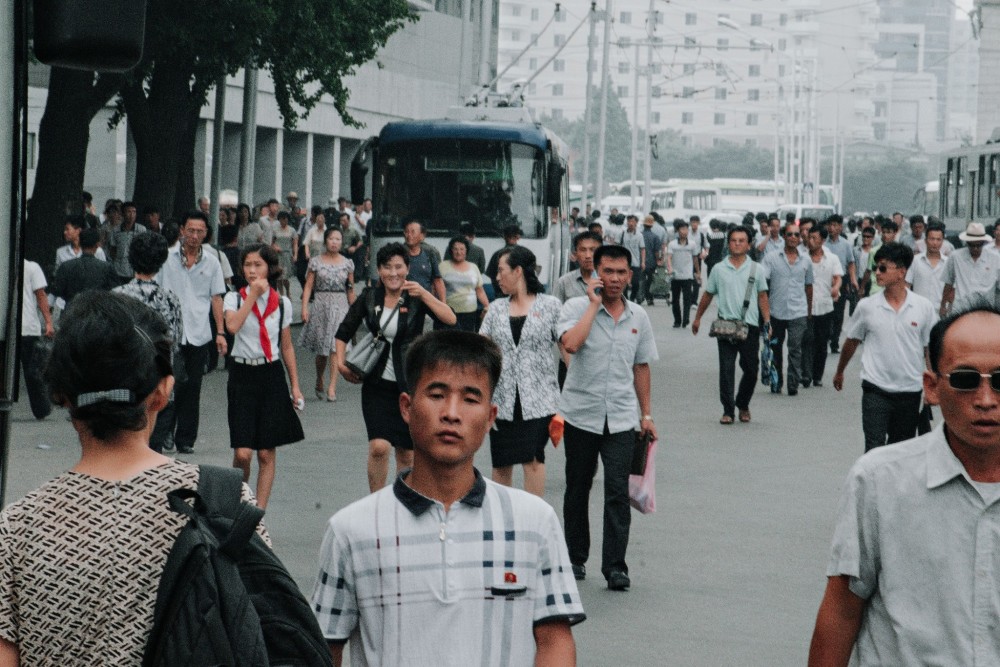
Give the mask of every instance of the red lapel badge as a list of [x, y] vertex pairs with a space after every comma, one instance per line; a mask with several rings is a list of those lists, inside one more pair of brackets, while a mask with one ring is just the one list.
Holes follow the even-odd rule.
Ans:
[[515, 573], [511, 572], [504, 572], [504, 583], [509, 584], [517, 584], [517, 577]]

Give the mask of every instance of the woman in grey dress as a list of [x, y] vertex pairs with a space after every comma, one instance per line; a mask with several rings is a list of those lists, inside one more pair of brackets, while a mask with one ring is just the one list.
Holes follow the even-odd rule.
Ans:
[[278, 254], [279, 264], [282, 270], [281, 277], [278, 281], [278, 292], [290, 298], [290, 278], [294, 273], [294, 263], [297, 258], [298, 246], [298, 236], [296, 230], [289, 225], [290, 217], [288, 211], [280, 211], [277, 216], [279, 224], [273, 231], [273, 237], [272, 246]]
[[[302, 319], [305, 324], [300, 335], [299, 344], [315, 355], [316, 373], [316, 398], [330, 402], [336, 402], [337, 367], [335, 335], [355, 297], [353, 288], [354, 278], [354, 263], [341, 255], [342, 233], [339, 228], [332, 228], [326, 231], [324, 238], [325, 252], [310, 258], [302, 299]], [[324, 390], [323, 377], [329, 361], [330, 380], [328, 389]], [[310, 306], [310, 298], [315, 292], [315, 298]]]

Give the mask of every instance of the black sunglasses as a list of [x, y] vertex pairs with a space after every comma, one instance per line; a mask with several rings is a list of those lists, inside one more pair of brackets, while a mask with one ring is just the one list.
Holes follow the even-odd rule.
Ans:
[[880, 264], [876, 266], [876, 271], [881, 273], [889, 271], [889, 270], [897, 267], [887, 264]]
[[979, 389], [982, 378], [989, 378], [991, 387], [995, 392], [1000, 392], [1000, 369], [992, 371], [991, 373], [981, 373], [975, 370], [969, 369], [960, 369], [943, 375], [949, 380], [949, 384], [954, 390], [967, 392], [974, 391]]

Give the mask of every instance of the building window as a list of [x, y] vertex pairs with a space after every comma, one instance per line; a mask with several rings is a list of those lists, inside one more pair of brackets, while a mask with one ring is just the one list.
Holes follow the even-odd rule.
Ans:
[[727, 73], [727, 69], [724, 63], [718, 62], [720, 63], [715, 63], [714, 69], [717, 76], [722, 77], [726, 77]]
[[559, 34], [554, 35], [554, 46], [557, 47], [564, 46], [566, 39], [565, 35]]
[[650, 118], [651, 124], [656, 125], [660, 124], [661, 116], [660, 112], [652, 112]]
[[760, 65], [755, 64], [751, 64], [748, 68], [748, 77], [760, 77]]
[[779, 25], [782, 26], [786, 26], [788, 22], [788, 18], [787, 14], [783, 13], [779, 15]]
[[561, 9], [555, 13], [555, 21], [560, 23], [566, 21], [566, 12]]
[[662, 97], [662, 91], [660, 86], [652, 86], [650, 90], [651, 96], [655, 99]]
[[534, 58], [529, 58], [528, 65], [529, 70], [533, 71], [537, 70], [538, 63], [536, 58], [532, 57]]
[[531, 8], [530, 19], [533, 21], [538, 21], [540, 16], [539, 9], [537, 8], [533, 8], [532, 10]]
[[685, 13], [685, 25], [689, 25], [689, 26], [697, 24], [697, 13]]
[[655, 11], [655, 24], [660, 25], [664, 24], [664, 17], [663, 12], [657, 11]]
[[714, 125], [720, 126], [725, 125], [725, 113], [714, 113]]
[[783, 38], [782, 38], [778, 40], [778, 47], [779, 51], [785, 51], [787, 48], [787, 39]]
[[552, 84], [552, 96], [563, 96], [563, 92], [564, 88], [562, 83]]
[[759, 101], [760, 97], [760, 93], [759, 89], [748, 89], [747, 100], [750, 101]]
[[687, 125], [693, 124], [694, 120], [694, 116], [693, 112], [683, 112], [681, 118], [681, 123]]
[[619, 22], [624, 25], [630, 25], [632, 16], [631, 17], [631, 12], [626, 12], [624, 11], [620, 13], [620, 18]]
[[690, 86], [684, 86], [682, 93], [682, 98], [688, 99], [694, 97], [694, 88]]
[[692, 63], [685, 63], [683, 66], [683, 74], [687, 75], [694, 74], [695, 70], [695, 65]]
[[627, 98], [629, 95], [629, 90], [628, 86], [617, 86], [617, 96], [620, 98]]
[[778, 71], [779, 77], [784, 77], [785, 75], [786, 69], [785, 65], [781, 64], [783, 65], [779, 65]]
[[658, 62], [649, 64], [651, 74], [660, 74], [662, 71], [662, 64]]
[[715, 88], [715, 100], [727, 100], [727, 88]]
[[695, 38], [691, 37], [685, 37], [684, 44], [685, 48], [693, 48], [697, 46], [697, 42]]
[[511, 41], [518, 42], [521, 40], [521, 34], [519, 30], [512, 30], [510, 34]]
[[759, 120], [758, 114], [754, 113], [746, 114], [746, 126], [758, 126]]
[[521, 16], [521, 13], [522, 9], [520, 5], [511, 5], [511, 15], [517, 17]]
[[628, 74], [630, 70], [630, 65], [628, 61], [620, 61], [618, 64], [618, 74]]
[[564, 117], [564, 113], [562, 109], [558, 108], [554, 108], [551, 113], [551, 117], [556, 120], [562, 120]]
[[763, 22], [763, 18], [762, 14], [758, 13], [753, 13], [750, 17], [750, 26], [762, 26]]
[[729, 46], [729, 40], [726, 38], [719, 38], [717, 41], [717, 46], [719, 51], [723, 51], [728, 50]]
[[553, 62], [553, 72], [565, 72], [565, 61], [562, 59], [555, 59]]

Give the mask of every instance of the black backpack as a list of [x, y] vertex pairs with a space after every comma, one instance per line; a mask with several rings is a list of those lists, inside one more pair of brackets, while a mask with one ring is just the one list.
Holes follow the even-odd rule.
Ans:
[[312, 609], [281, 562], [255, 531], [265, 511], [241, 500], [242, 476], [238, 470], [201, 465], [198, 490], [178, 489], [168, 493], [171, 509], [189, 518], [169, 554], [158, 589], [153, 625], [142, 663], [143, 667], [183, 667], [332, 666], [332, 658]]

